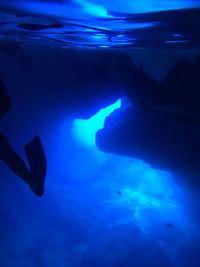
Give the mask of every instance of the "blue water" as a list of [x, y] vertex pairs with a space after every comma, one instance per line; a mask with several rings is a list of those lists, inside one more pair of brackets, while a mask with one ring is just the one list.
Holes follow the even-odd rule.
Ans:
[[[79, 0], [59, 1], [30, 1], [0, 0], [0, 78], [5, 78], [10, 92], [14, 99], [13, 112], [7, 114], [1, 121], [1, 127], [9, 137], [13, 146], [25, 160], [23, 147], [39, 129], [47, 155], [48, 169], [44, 196], [38, 199], [23, 181], [17, 177], [0, 160], [0, 267], [200, 267], [200, 229], [199, 192], [182, 181], [171, 170], [156, 169], [140, 158], [133, 158], [102, 152], [96, 144], [96, 132], [103, 128], [105, 120], [113, 111], [122, 109], [125, 102], [124, 98], [109, 99], [102, 107], [93, 107], [93, 112], [83, 118], [75, 113], [66, 112], [59, 94], [62, 86], [68, 88], [65, 83], [65, 58], [61, 61], [63, 50], [70, 48], [84, 49], [89, 48], [132, 48], [135, 59], [156, 76], [161, 76], [182, 54], [188, 57], [196, 53], [200, 46], [199, 29], [200, 1], [166, 1], [162, 0], [140, 1]], [[18, 24], [35, 25], [49, 25], [62, 23], [62, 27], [37, 30], [20, 28]], [[80, 65], [77, 76], [77, 80], [87, 74], [87, 66]], [[102, 81], [98, 81], [94, 84], [87, 82], [82, 86], [90, 86], [91, 90]], [[49, 51], [61, 51], [61, 54], [52, 52], [45, 59], [41, 56]], [[51, 89], [57, 86], [57, 95], [51, 95]], [[190, 23], [184, 25], [183, 18]], [[154, 55], [159, 49], [159, 57]], [[110, 84], [104, 90], [111, 89]], [[36, 97], [41, 95], [41, 100]]]
[[[189, 193], [186, 189], [175, 183], [171, 174], [162, 170], [156, 170], [142, 160], [103, 153], [97, 148], [94, 142], [96, 131], [102, 127], [105, 117], [116, 108], [120, 108], [120, 100], [110, 105], [87, 120], [75, 119], [61, 123], [57, 136], [57, 148], [53, 155], [53, 161], [49, 162], [50, 168], [48, 175], [45, 196], [41, 199], [37, 199], [21, 181], [7, 173], [7, 181], [1, 179], [1, 252], [0, 256], [1, 266], [85, 266], [171, 266], [190, 266], [192, 256], [196, 258], [193, 266], [198, 266], [198, 241], [199, 225], [188, 210], [188, 201]], [[168, 224], [173, 225], [172, 229]]]
[[[118, 0], [114, 2], [106, 0], [67, 0], [47, 1], [31, 0], [7, 0], [9, 1], [1, 0], [0, 3], [1, 12], [0, 21], [0, 38], [4, 41], [9, 41], [22, 42], [24, 45], [45, 46], [65, 48], [69, 47], [92, 48], [97, 47], [106, 48], [110, 47], [119, 48], [175, 48], [180, 47], [199, 48], [199, 26], [200, 0], [167, 0], [144, 0], [140, 1]], [[57, 24], [57, 27], [43, 28], [37, 31], [31, 25], [48, 25]], [[184, 23], [187, 21], [191, 23]]]

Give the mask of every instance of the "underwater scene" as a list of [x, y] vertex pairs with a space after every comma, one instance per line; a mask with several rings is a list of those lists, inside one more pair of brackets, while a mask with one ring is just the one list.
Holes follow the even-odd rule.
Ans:
[[28, 0], [0, 0], [0, 222], [0, 267], [200, 267], [200, 0]]

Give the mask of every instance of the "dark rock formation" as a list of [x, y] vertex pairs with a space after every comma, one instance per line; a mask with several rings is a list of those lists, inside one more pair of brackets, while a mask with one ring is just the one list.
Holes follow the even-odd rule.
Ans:
[[10, 110], [11, 106], [11, 100], [8, 94], [5, 86], [3, 81], [0, 78], [0, 118], [6, 113]]
[[136, 76], [138, 82], [137, 87], [141, 89], [141, 109], [134, 108], [134, 103], [135, 91], [133, 90], [128, 92], [133, 105], [128, 106], [116, 111], [106, 120], [104, 128], [98, 132], [96, 138], [98, 146], [104, 151], [110, 152], [142, 159], [156, 168], [174, 171], [178, 173], [190, 175], [194, 179], [193, 182], [200, 184], [200, 180], [195, 178], [200, 174], [200, 108], [199, 104], [200, 98], [200, 58], [197, 58], [195, 62], [191, 64], [184, 62], [178, 63], [170, 72], [164, 81], [159, 83], [155, 83], [146, 77], [144, 73], [142, 75], [146, 78], [141, 80]]

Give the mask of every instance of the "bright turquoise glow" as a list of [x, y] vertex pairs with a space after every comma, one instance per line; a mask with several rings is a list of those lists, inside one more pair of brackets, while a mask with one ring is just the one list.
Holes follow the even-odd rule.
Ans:
[[97, 113], [89, 119], [87, 120], [78, 119], [74, 120], [73, 126], [72, 127], [72, 131], [76, 139], [84, 145], [89, 146], [95, 146], [96, 144], [95, 137], [96, 139], [96, 133], [98, 130], [103, 128], [105, 119], [109, 115], [115, 110], [120, 108], [121, 106], [121, 100], [119, 100], [107, 107], [102, 109]]
[[[188, 226], [188, 222], [184, 215], [183, 208], [183, 203], [181, 203], [182, 190], [176, 184], [172, 179], [171, 175], [164, 171], [154, 169], [149, 165], [141, 160], [103, 153], [95, 146], [95, 137], [97, 130], [103, 127], [105, 118], [116, 109], [121, 107], [121, 100], [106, 108], [101, 110], [91, 118], [87, 120], [76, 119], [73, 124], [72, 130], [75, 140], [85, 146], [85, 154], [81, 160], [83, 167], [81, 173], [82, 177], [86, 167], [88, 173], [84, 176], [87, 177], [90, 171], [92, 176], [92, 181], [94, 181], [94, 176], [97, 183], [96, 192], [100, 191], [101, 186], [108, 188], [111, 193], [103, 200], [107, 207], [107, 209], [111, 211], [119, 209], [119, 215], [115, 222], [118, 224], [126, 224], [135, 223], [140, 227], [143, 232], [150, 232], [151, 228], [158, 224], [164, 227], [167, 222], [174, 224], [185, 230]], [[128, 216], [120, 213], [122, 209], [130, 211]], [[91, 156], [89, 162], [86, 156], [89, 152]], [[104, 170], [104, 164], [106, 164], [106, 169]], [[97, 171], [100, 167], [101, 172]]]
[[[80, 5], [81, 5], [85, 12], [93, 16], [104, 17], [108, 17], [108, 13], [106, 9], [100, 4], [96, 5], [98, 4], [90, 3], [89, 1], [83, 0], [74, 0], [74, 2], [79, 4]], [[109, 17], [111, 17], [110, 15]]]

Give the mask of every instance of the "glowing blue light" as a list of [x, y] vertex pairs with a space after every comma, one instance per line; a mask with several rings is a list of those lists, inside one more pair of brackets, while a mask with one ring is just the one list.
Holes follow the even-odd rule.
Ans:
[[96, 139], [96, 133], [99, 129], [103, 128], [105, 119], [109, 115], [115, 110], [120, 108], [121, 106], [121, 100], [118, 100], [113, 104], [103, 109], [102, 109], [92, 117], [90, 119], [86, 120], [78, 119], [74, 120], [72, 128], [72, 131], [76, 139], [80, 141], [81, 143], [86, 145], [89, 146], [95, 146], [96, 144], [95, 137]]
[[[138, 175], [136, 170], [135, 172], [131, 169], [132, 177], [134, 173], [135, 185], [131, 185], [130, 182], [120, 188], [121, 196], [115, 198], [111, 201], [113, 206], [129, 209], [132, 211], [133, 222], [137, 223], [140, 227], [142, 231], [147, 232], [153, 227], [155, 223], [159, 223], [160, 222], [163, 226], [167, 221], [171, 221], [178, 225], [184, 227], [186, 224], [186, 219], [183, 212], [182, 203], [180, 206], [180, 196], [182, 192], [178, 186], [172, 181], [171, 177], [168, 173], [154, 170], [149, 166], [144, 167], [143, 171]], [[124, 169], [128, 169], [130, 167], [129, 164], [124, 165]], [[137, 163], [135, 163], [136, 168]]]
[[[176, 206], [175, 202], [174, 191], [176, 191], [178, 198], [178, 188], [175, 184], [171, 182], [171, 178], [169, 174], [165, 172], [156, 171], [149, 166], [142, 163], [146, 166], [141, 173], [140, 176], [136, 175], [136, 171], [134, 177], [137, 181], [136, 186], [126, 187], [126, 186], [121, 189], [122, 194], [121, 198], [117, 200], [118, 203], [129, 206], [134, 209], [139, 205], [142, 209], [150, 208], [159, 209], [161, 213], [164, 207], [167, 209], [174, 209]], [[129, 164], [126, 164], [125, 169], [130, 169]], [[132, 167], [130, 175], [133, 174], [133, 169]], [[135, 163], [135, 167], [138, 165]]]
[[108, 14], [108, 13], [105, 7], [103, 7], [103, 6], [88, 2], [87, 0], [74, 0], [75, 3], [79, 4], [83, 8], [85, 12], [93, 16], [104, 17], [104, 18], [107, 17], [113, 17], [109, 15]]
[[109, 48], [111, 46], [104, 45], [102, 45], [98, 47], [102, 48]]
[[104, 7], [96, 5], [92, 4], [94, 5], [89, 4], [91, 5], [87, 5], [85, 8], [86, 12], [92, 15], [102, 17], [108, 17], [108, 15], [107, 11]]
[[[108, 107], [101, 110], [88, 120], [84, 120], [76, 119], [73, 124], [72, 131], [75, 138], [78, 142], [85, 146], [86, 151], [89, 150], [92, 155], [93, 163], [90, 159], [88, 169], [91, 169], [92, 164], [96, 164], [93, 168], [99, 167], [106, 162], [106, 171], [102, 166], [101, 168], [102, 172], [98, 174], [92, 169], [92, 176], [94, 176], [94, 172], [97, 180], [101, 177], [98, 183], [97, 193], [99, 190], [100, 186], [106, 183], [106, 187], [113, 187], [114, 194], [109, 196], [104, 202], [107, 203], [107, 209], [120, 208], [119, 210], [129, 210], [129, 214], [120, 214], [114, 223], [135, 223], [140, 227], [143, 232], [151, 231], [151, 228], [158, 224], [163, 225], [167, 222], [171, 222], [185, 229], [186, 228], [187, 220], [184, 215], [183, 209], [183, 205], [180, 200], [182, 192], [178, 186], [174, 183], [170, 174], [160, 170], [156, 170], [141, 160], [128, 158], [126, 157], [103, 153], [96, 147], [95, 140], [96, 132], [104, 126], [105, 118], [116, 109], [121, 108], [121, 100], [118, 100], [117, 102]], [[82, 172], [84, 172], [84, 168], [89, 162], [83, 158], [80, 163], [83, 164]], [[121, 192], [120, 195], [115, 192]]]

